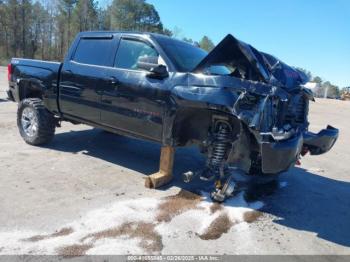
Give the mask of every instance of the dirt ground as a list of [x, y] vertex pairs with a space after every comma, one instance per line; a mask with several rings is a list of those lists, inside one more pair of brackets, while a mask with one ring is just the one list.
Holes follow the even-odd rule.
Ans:
[[[350, 254], [350, 102], [318, 99], [316, 103], [312, 103], [310, 117], [311, 129], [316, 131], [330, 124], [340, 128], [340, 137], [332, 151], [322, 156], [308, 156], [302, 159], [302, 165], [282, 175], [275, 187], [257, 191], [257, 197], [245, 198], [241, 193], [222, 206], [211, 203], [204, 189], [206, 184], [185, 185], [180, 179], [181, 172], [198, 169], [204, 161], [195, 149], [177, 149], [175, 161], [175, 179], [171, 185], [160, 190], [149, 190], [144, 187], [144, 177], [158, 170], [159, 145], [113, 135], [82, 125], [65, 124], [59, 128], [52, 143], [45, 147], [35, 147], [25, 144], [19, 135], [16, 125], [16, 104], [5, 99], [7, 84], [5, 67], [0, 69], [0, 254], [56, 254], [67, 255], [102, 254]], [[195, 192], [202, 190], [201, 195], [190, 193], [186, 189]]]

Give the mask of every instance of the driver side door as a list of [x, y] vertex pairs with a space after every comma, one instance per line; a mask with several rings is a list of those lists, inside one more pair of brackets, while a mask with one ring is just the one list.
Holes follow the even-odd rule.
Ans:
[[155, 57], [159, 57], [157, 50], [149, 43], [144, 40], [133, 37], [121, 37], [114, 64], [114, 68], [109, 68], [108, 76], [111, 80], [109, 85], [103, 87], [101, 102], [102, 107], [101, 116], [102, 124], [128, 133], [132, 135], [160, 142], [162, 139], [163, 123], [166, 103], [169, 96], [169, 92], [165, 87], [168, 79], [156, 79], [148, 77], [148, 72], [138, 68], [138, 61], [146, 56]]

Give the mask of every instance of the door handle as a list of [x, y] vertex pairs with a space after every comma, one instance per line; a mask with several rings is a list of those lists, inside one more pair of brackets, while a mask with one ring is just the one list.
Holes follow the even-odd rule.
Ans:
[[66, 70], [63, 72], [69, 76], [71, 76], [73, 74], [71, 70]]
[[114, 77], [110, 77], [106, 79], [108, 83], [115, 86], [116, 85], [119, 83], [118, 79]]

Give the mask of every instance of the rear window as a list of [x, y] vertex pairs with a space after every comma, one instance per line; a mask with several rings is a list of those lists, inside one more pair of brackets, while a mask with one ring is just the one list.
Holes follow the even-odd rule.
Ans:
[[78, 46], [74, 55], [73, 60], [80, 63], [95, 65], [104, 66], [113, 66], [114, 48], [114, 43], [113, 39], [80, 39]]

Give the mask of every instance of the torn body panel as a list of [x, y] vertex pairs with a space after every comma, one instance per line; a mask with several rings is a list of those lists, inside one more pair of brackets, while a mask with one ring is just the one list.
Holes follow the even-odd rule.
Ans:
[[[174, 102], [179, 109], [191, 108], [191, 116], [196, 113], [201, 121], [196, 124], [201, 135], [189, 137], [189, 141], [193, 139], [208, 145], [208, 139], [213, 118], [218, 115], [227, 117], [227, 121], [234, 118], [242, 133], [232, 140], [231, 152], [226, 155], [243, 155], [247, 157], [226, 158], [227, 163], [237, 167], [248, 173], [252, 168], [252, 162], [259, 162], [261, 166], [261, 173], [268, 174], [277, 174], [287, 170], [298, 160], [304, 144], [304, 137], [308, 140], [318, 135], [311, 135], [308, 131], [308, 112], [309, 102], [312, 97], [308, 91], [302, 87], [292, 92], [288, 92], [282, 88], [259, 82], [244, 80], [228, 76], [210, 76], [189, 73], [179, 76], [181, 84], [174, 87], [172, 91]], [[182, 121], [176, 122], [176, 113], [174, 113], [172, 125], [167, 128], [172, 131], [179, 130]], [[327, 143], [334, 145], [337, 135], [337, 130], [325, 138], [332, 141]], [[176, 132], [168, 132], [174, 140], [176, 146]], [[178, 144], [186, 144], [186, 138], [181, 138]], [[328, 151], [332, 147], [327, 147], [322, 152]], [[257, 158], [252, 160], [252, 154]], [[192, 130], [196, 127], [191, 125]], [[204, 117], [203, 112], [207, 112]]]
[[[172, 90], [173, 95], [177, 105], [183, 108], [190, 107], [199, 111], [205, 109], [210, 111], [211, 123], [204, 126], [205, 120], [200, 126], [207, 130], [208, 135], [202, 138], [207, 158], [207, 168], [204, 172], [204, 179], [226, 180], [231, 184], [226, 187], [234, 187], [230, 178], [226, 175], [231, 172], [242, 172], [251, 176], [261, 176], [281, 173], [289, 169], [307, 152], [315, 155], [327, 152], [331, 149], [338, 137], [338, 130], [331, 126], [317, 134], [309, 133], [308, 128], [309, 124], [308, 119], [309, 102], [314, 100], [312, 92], [301, 85], [308, 80], [303, 73], [285, 64], [281, 61], [268, 54], [261, 53], [249, 45], [242, 42], [229, 35], [190, 73], [173, 76], [180, 81]], [[213, 66], [224, 66], [232, 70], [229, 75], [212, 75], [208, 69]], [[214, 196], [220, 199], [226, 194], [222, 192], [223, 181]], [[221, 129], [215, 129], [219, 122]], [[219, 130], [229, 130], [224, 132]]]

